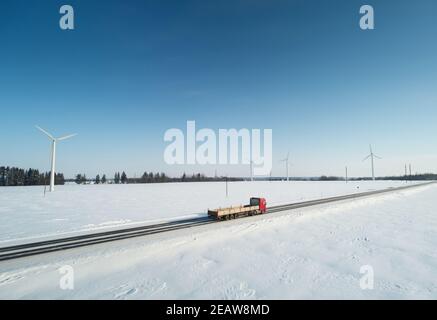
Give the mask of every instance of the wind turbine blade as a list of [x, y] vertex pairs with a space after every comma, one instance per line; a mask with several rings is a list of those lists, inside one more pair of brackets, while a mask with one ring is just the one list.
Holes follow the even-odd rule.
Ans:
[[368, 157], [369, 159], [371, 155], [369, 155], [362, 160], [363, 161], [364, 161], [368, 159]]
[[374, 154], [374, 157], [378, 159], [382, 159], [382, 158]]
[[48, 136], [50, 139], [55, 140], [56, 140], [54, 137], [45, 130], [38, 126], [35, 126], [36, 128]]
[[58, 141], [62, 141], [73, 137], [78, 135], [76, 134], [72, 134], [70, 135], [64, 136], [57, 139]]

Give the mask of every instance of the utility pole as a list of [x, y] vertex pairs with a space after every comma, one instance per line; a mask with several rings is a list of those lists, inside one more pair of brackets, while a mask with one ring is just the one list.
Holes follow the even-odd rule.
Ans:
[[345, 170], [345, 180], [347, 184], [348, 182], [348, 168], [346, 165]]
[[250, 164], [250, 178], [252, 182], [253, 180], [253, 162], [251, 159]]
[[408, 177], [407, 172], [407, 164], [405, 164], [405, 172], [404, 179], [405, 177], [405, 182], [408, 183], [408, 180], [407, 175]]

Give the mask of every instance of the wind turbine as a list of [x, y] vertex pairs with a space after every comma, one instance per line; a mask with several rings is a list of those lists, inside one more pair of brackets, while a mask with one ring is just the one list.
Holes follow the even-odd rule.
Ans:
[[289, 160], [290, 152], [288, 152], [287, 155], [288, 156], [284, 159], [279, 161], [284, 162], [286, 163], [286, 172], [287, 180], [285, 181], [289, 181]]
[[372, 180], [375, 181], [374, 166], [374, 158], [381, 159], [383, 159], [382, 158], [378, 156], [373, 153], [372, 147], [370, 144], [370, 153], [367, 157], [363, 159], [363, 161], [368, 160], [366, 159], [371, 158], [371, 162], [372, 176]]
[[35, 127], [49, 137], [49, 138], [52, 142], [51, 155], [51, 166], [50, 187], [50, 192], [54, 192], [55, 178], [55, 170], [56, 150], [56, 143], [60, 141], [66, 140], [73, 137], [77, 135], [78, 134], [73, 134], [65, 136], [58, 138], [53, 137], [52, 135], [45, 130], [39, 127], [40, 126], [35, 126]]

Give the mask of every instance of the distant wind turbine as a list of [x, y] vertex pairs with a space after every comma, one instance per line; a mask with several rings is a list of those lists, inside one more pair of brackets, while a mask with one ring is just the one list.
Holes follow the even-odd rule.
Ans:
[[284, 162], [285, 162], [286, 166], [286, 172], [287, 180], [285, 181], [289, 181], [289, 161], [290, 151], [289, 153], [288, 151], [287, 156], [285, 159], [279, 161]]
[[373, 153], [372, 147], [370, 144], [370, 154], [365, 158], [362, 160], [364, 161], [370, 158], [371, 158], [371, 164], [372, 176], [372, 180], [375, 181], [374, 164], [374, 158], [381, 159], [383, 159], [382, 158], [378, 156]]
[[50, 187], [50, 192], [54, 192], [55, 178], [55, 170], [56, 150], [56, 142], [66, 140], [73, 137], [77, 135], [78, 134], [73, 134], [65, 136], [58, 138], [53, 137], [50, 133], [43, 129], [38, 126], [35, 127], [42, 132], [49, 137], [49, 138], [52, 142], [51, 155], [51, 166]]

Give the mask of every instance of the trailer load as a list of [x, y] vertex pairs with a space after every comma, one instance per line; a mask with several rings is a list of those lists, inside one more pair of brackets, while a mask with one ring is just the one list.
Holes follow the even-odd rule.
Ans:
[[212, 217], [219, 221], [233, 219], [245, 216], [250, 216], [254, 215], [263, 214], [267, 212], [267, 204], [265, 198], [251, 198], [249, 205], [244, 205], [236, 206], [225, 208], [221, 208], [212, 210], [208, 210], [208, 216]]

